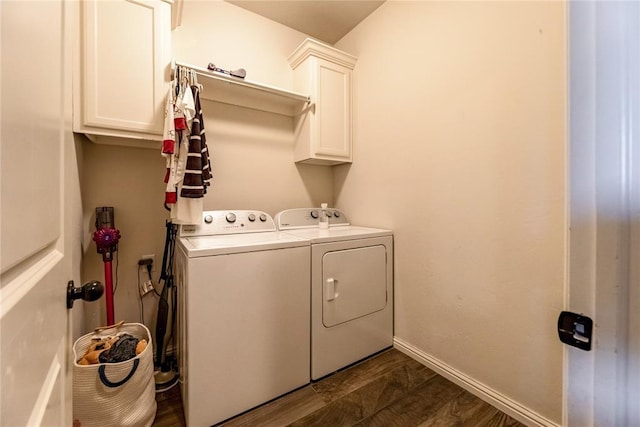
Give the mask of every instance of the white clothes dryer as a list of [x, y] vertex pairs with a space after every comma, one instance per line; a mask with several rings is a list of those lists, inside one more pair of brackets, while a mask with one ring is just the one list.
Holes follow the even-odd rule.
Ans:
[[178, 356], [184, 412], [188, 426], [211, 426], [309, 383], [310, 299], [308, 287], [310, 247], [306, 239], [277, 231], [272, 217], [261, 211], [205, 211], [201, 225], [181, 225], [176, 247], [176, 280], [178, 288]]
[[[351, 226], [345, 214], [337, 209], [301, 208], [282, 211], [275, 216], [278, 229], [308, 240], [311, 246], [311, 379], [316, 380], [393, 345], [393, 233], [388, 230]], [[329, 218], [329, 229], [319, 228], [319, 220], [323, 214]]]

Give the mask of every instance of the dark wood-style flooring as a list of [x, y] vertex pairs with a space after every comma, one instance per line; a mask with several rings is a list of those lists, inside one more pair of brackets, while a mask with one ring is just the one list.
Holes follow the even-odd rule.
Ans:
[[[505, 426], [522, 427], [522, 424], [397, 350], [391, 349], [366, 360], [222, 423], [223, 427], [248, 426], [324, 426], [331, 427], [354, 426], [489, 426], [494, 427]], [[153, 427], [185, 426], [179, 390], [177, 386], [166, 392], [157, 394], [158, 409]]]

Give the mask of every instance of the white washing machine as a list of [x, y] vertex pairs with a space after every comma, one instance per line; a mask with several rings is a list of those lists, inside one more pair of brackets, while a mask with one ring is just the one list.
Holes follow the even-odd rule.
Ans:
[[[391, 346], [393, 342], [393, 239], [392, 232], [388, 230], [351, 226], [343, 212], [336, 209], [301, 208], [282, 211], [275, 216], [278, 229], [308, 240], [311, 246], [311, 379], [316, 380]], [[324, 211], [329, 220], [329, 229], [319, 228], [319, 219]]]
[[205, 211], [201, 225], [182, 225], [176, 247], [176, 280], [178, 288], [178, 355], [182, 395], [186, 421], [189, 426], [210, 426], [309, 383], [310, 337], [309, 242], [305, 239], [277, 231], [272, 217], [260, 211]]

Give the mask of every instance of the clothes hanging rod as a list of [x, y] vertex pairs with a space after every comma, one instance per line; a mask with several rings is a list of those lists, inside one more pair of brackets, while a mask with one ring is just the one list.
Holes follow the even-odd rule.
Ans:
[[311, 102], [310, 96], [282, 89], [277, 87], [229, 76], [225, 74], [207, 69], [176, 61], [172, 61], [172, 72], [175, 76], [176, 67], [183, 67], [194, 71], [199, 75], [217, 80], [244, 87], [261, 91], [307, 103]]

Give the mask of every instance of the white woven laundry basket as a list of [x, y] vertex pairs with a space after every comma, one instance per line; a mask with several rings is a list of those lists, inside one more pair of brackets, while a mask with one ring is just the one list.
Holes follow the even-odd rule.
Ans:
[[[102, 328], [81, 337], [74, 343], [73, 394], [73, 412], [74, 424], [81, 427], [130, 426], [151, 426], [156, 415], [155, 384], [153, 370], [153, 352], [150, 331], [141, 323], [125, 323], [110, 327]], [[76, 362], [86, 351], [95, 337], [114, 335], [119, 332], [127, 333], [137, 338], [146, 339], [148, 344], [144, 351], [134, 358], [123, 362], [115, 363], [103, 363], [92, 365], [80, 365]]]

